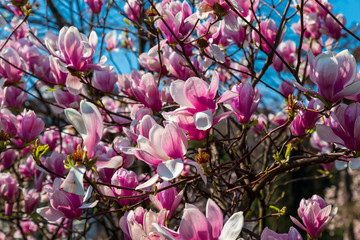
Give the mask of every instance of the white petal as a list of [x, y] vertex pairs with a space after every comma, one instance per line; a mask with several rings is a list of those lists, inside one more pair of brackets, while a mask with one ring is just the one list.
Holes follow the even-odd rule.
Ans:
[[360, 158], [351, 158], [349, 164], [350, 169], [355, 170], [360, 168]]
[[335, 160], [335, 164], [334, 164], [336, 169], [340, 171], [346, 169], [346, 168], [348, 164], [346, 161]]
[[83, 202], [85, 202], [90, 198], [92, 193], [93, 187], [90, 185], [88, 188], [86, 193], [83, 199]]
[[81, 196], [84, 196], [85, 194], [83, 186], [83, 177], [86, 170], [85, 166], [75, 166], [71, 168], [66, 178], [63, 183], [62, 182], [61, 189], [62, 189], [66, 192]]
[[135, 188], [136, 190], [141, 189], [147, 188], [153, 185], [158, 181], [159, 176], [160, 175], [156, 174], [153, 176], [147, 181], [146, 182], [139, 185]]
[[86, 137], [87, 133], [86, 127], [84, 122], [80, 113], [74, 109], [70, 108], [68, 108], [64, 110], [66, 117], [68, 120], [78, 132], [79, 132], [83, 139]]
[[237, 212], [231, 216], [225, 224], [221, 233], [219, 240], [235, 240], [239, 235], [242, 229], [244, 223], [244, 219], [243, 212]]
[[159, 177], [166, 181], [169, 181], [179, 176], [183, 170], [184, 166], [182, 159], [178, 158], [176, 159], [165, 161], [159, 164], [157, 168], [157, 171], [159, 175]]
[[99, 201], [97, 200], [91, 203], [86, 203], [85, 205], [85, 202], [82, 206], [78, 207], [81, 209], [90, 208], [94, 208], [97, 204]]
[[212, 43], [210, 47], [211, 51], [211, 52], [213, 56], [218, 62], [223, 63], [225, 62], [225, 57], [219, 46], [213, 44]]
[[196, 128], [200, 130], [207, 130], [212, 127], [213, 121], [213, 117], [212, 112], [211, 110], [207, 110], [205, 111], [196, 113], [194, 116], [194, 120]]

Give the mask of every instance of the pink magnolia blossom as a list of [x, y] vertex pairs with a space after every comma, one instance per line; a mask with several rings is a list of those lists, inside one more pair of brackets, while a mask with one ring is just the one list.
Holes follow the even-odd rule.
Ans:
[[[63, 176], [68, 172], [65, 168], [64, 165], [64, 161], [68, 160], [67, 159], [67, 155], [62, 153], [56, 152], [58, 151], [53, 151], [49, 157], [45, 158], [41, 158], [41, 163], [51, 171], [61, 176]], [[54, 175], [56, 174], [49, 173], [47, 174], [50, 174], [51, 178], [55, 179], [55, 178], [59, 176]]]
[[[114, 174], [111, 179], [111, 184], [116, 186], [125, 187], [132, 189], [135, 189], [139, 184], [137, 176], [135, 172], [127, 170], [123, 168], [119, 168]], [[132, 203], [136, 202], [136, 199], [121, 199], [121, 196], [122, 197], [133, 196], [137, 195], [137, 192], [131, 190], [112, 187], [112, 190], [115, 196], [120, 198], [120, 199], [116, 201], [121, 205], [124, 206], [128, 205], [131, 201]]]
[[[166, 210], [166, 218], [169, 219], [171, 218], [174, 211], [177, 207], [182, 199], [183, 194], [182, 190], [179, 194], [177, 191], [175, 187], [173, 187], [160, 192], [159, 192], [155, 195], [150, 195], [150, 199], [157, 209], [160, 211], [164, 209]], [[158, 184], [157, 189], [160, 189], [166, 187], [170, 185], [169, 182], [164, 182], [160, 184]]]
[[[56, 102], [60, 107], [53, 106], [54, 111], [58, 113], [64, 112], [63, 111], [64, 109], [62, 108], [70, 108], [79, 109], [80, 105], [80, 99], [81, 99], [79, 95], [74, 95], [69, 92], [70, 91], [65, 91], [58, 89], [55, 91], [53, 91], [54, 98]], [[66, 88], [63, 89], [66, 90]]]
[[[264, 52], [269, 53], [270, 53], [275, 42], [276, 36], [278, 29], [276, 24], [274, 20], [272, 19], [267, 19], [262, 21], [261, 21], [259, 30], [261, 34], [264, 37], [260, 37], [258, 33], [255, 31], [253, 31], [252, 36], [257, 45], [261, 47]], [[265, 37], [266, 41], [264, 39]]]
[[162, 240], [169, 239], [162, 236], [157, 230], [154, 224], [161, 225], [165, 225], [165, 213], [166, 212], [162, 211], [158, 214], [150, 210], [145, 210], [141, 207], [139, 207], [134, 210], [129, 211], [120, 219], [119, 224], [121, 228], [124, 233], [124, 240], [140, 240], [147, 239], [158, 240]]
[[26, 70], [26, 66], [24, 61], [19, 55], [17, 51], [16, 51], [12, 48], [6, 48], [1, 51], [0, 56], [2, 57], [0, 60], [0, 74], [6, 81], [10, 83], [19, 82], [24, 74], [22, 71], [12, 66], [13, 65], [21, 69]]
[[19, 85], [20, 88], [13, 86], [9, 86], [4, 88], [3, 97], [5, 107], [6, 106], [16, 108], [21, 108], [23, 103], [28, 99], [28, 97], [27, 93], [23, 90], [21, 89], [26, 89], [26, 87], [25, 83]]
[[[304, 37], [308, 39], [316, 39], [316, 40], [320, 39], [321, 35], [322, 35], [320, 29], [321, 31], [321, 23], [320, 19], [316, 13], [310, 13], [312, 14], [305, 15], [304, 18], [304, 27], [306, 28], [304, 31]], [[291, 27], [291, 28], [297, 35], [301, 36], [301, 23], [300, 21], [296, 23], [293, 23]]]
[[306, 129], [310, 129], [314, 128], [316, 123], [319, 119], [321, 115], [315, 111], [320, 111], [323, 107], [322, 101], [314, 99], [311, 99], [309, 102], [306, 110], [301, 110], [295, 117], [291, 124], [291, 128], [293, 133], [298, 136], [306, 134]]
[[25, 212], [29, 214], [33, 212], [40, 200], [40, 193], [35, 189], [27, 190], [23, 189], [23, 193], [25, 205]]
[[124, 8], [124, 10], [127, 15], [129, 19], [135, 22], [139, 19], [142, 9], [141, 2], [137, 0], [128, 0], [125, 5]]
[[91, 11], [95, 14], [99, 14], [101, 11], [102, 7], [105, 2], [105, 0], [84, 0], [86, 4], [90, 7]]
[[18, 183], [17, 179], [13, 177], [10, 173], [0, 173], [0, 197], [7, 202], [5, 202], [5, 214], [7, 215], [11, 215], [12, 213], [12, 209], [15, 201], [18, 194]]
[[250, 121], [251, 116], [255, 111], [259, 103], [261, 98], [261, 94], [259, 93], [257, 88], [254, 89], [249, 83], [241, 83], [238, 85], [234, 85], [231, 90], [226, 91], [217, 101], [219, 103], [223, 103], [229, 109], [234, 112], [237, 118], [240, 123], [246, 123]]
[[184, 167], [184, 162], [183, 164], [184, 156], [187, 151], [188, 144], [185, 133], [173, 122], [169, 122], [163, 127], [158, 124], [150, 125], [145, 128], [148, 132], [138, 136], [137, 141], [138, 148], [123, 148], [122, 150], [126, 153], [135, 155], [139, 159], [147, 163], [156, 167], [157, 174], [156, 174], [146, 183], [138, 187], [139, 188], [148, 187], [148, 184], [153, 185], [159, 177], [166, 181], [176, 178], [180, 175]]
[[290, 228], [288, 233], [279, 234], [274, 231], [273, 231], [266, 227], [263, 231], [261, 235], [261, 240], [302, 240], [302, 238], [299, 232], [293, 227]]
[[111, 52], [112, 51], [118, 51], [118, 48], [117, 48], [119, 41], [119, 39], [117, 35], [116, 30], [114, 30], [109, 32], [108, 32], [105, 36], [104, 40], [106, 44], [106, 49]]
[[10, 136], [14, 136], [17, 132], [17, 130], [19, 122], [15, 115], [12, 114], [12, 112], [5, 108], [1, 108], [0, 111], [0, 132], [1, 130], [3, 131]]
[[303, 91], [310, 91], [311, 93], [319, 95], [326, 100], [332, 103], [336, 103], [345, 97], [356, 95], [360, 93], [360, 82], [356, 81], [357, 66], [354, 58], [347, 49], [339, 53], [327, 51], [315, 57], [310, 51], [309, 55], [310, 73], [310, 79], [318, 86], [318, 92], [312, 91], [298, 85], [296, 86]]
[[177, 233], [175, 233], [171, 230], [163, 226], [159, 226], [155, 224], [158, 230], [168, 233], [167, 236], [173, 236], [169, 239], [188, 240], [199, 240], [197, 239], [206, 240], [214, 239], [225, 240], [233, 240], [237, 239], [242, 229], [244, 222], [243, 212], [235, 212], [223, 225], [223, 214], [221, 210], [212, 199], [208, 199], [206, 206], [206, 216], [195, 206], [191, 204], [186, 204], [180, 225]]
[[16, 161], [18, 157], [18, 153], [14, 150], [12, 149], [8, 149], [0, 154], [0, 170], [7, 169]]
[[162, 103], [160, 99], [160, 95], [157, 84], [154, 77], [151, 73], [145, 73], [147, 74], [143, 75], [138, 83], [134, 82], [132, 82], [131, 89], [135, 97], [142, 103], [147, 107], [148, 107], [156, 111], [160, 111], [162, 106]]
[[103, 122], [102, 117], [99, 111], [95, 105], [89, 102], [82, 100], [80, 104], [80, 109], [81, 113], [71, 108], [65, 109], [65, 114], [67, 118], [72, 124], [79, 133], [84, 140], [84, 144], [86, 148], [87, 154], [89, 158], [93, 157], [94, 151], [94, 146], [101, 140], [103, 133]]
[[347, 106], [343, 104], [339, 105], [333, 112], [331, 112], [327, 125], [319, 124], [316, 125], [316, 131], [321, 139], [327, 142], [331, 143], [335, 143], [346, 147], [351, 150], [360, 151], [360, 141], [359, 136], [360, 132], [360, 123], [359, 119], [360, 109], [360, 103], [353, 103]]
[[293, 94], [295, 89], [295, 88], [292, 84], [292, 83], [286, 81], [282, 81], [280, 86], [279, 87], [279, 92], [280, 92], [287, 98], [288, 96]]
[[[174, 44], [172, 43], [177, 43], [176, 37], [179, 39], [186, 36], [192, 28], [196, 20], [196, 15], [192, 14], [191, 8], [187, 1], [180, 2], [176, 1], [164, 1], [157, 4], [156, 7], [160, 14], [165, 17], [159, 21], [156, 21], [155, 24], [164, 34], [169, 43]], [[166, 26], [164, 22], [167, 22]], [[169, 27], [171, 30], [170, 32]]]
[[[278, 52], [285, 61], [290, 65], [294, 64], [296, 61], [296, 51], [297, 51], [295, 42], [291, 40], [287, 40], [289, 41], [281, 42], [278, 47]], [[274, 57], [273, 61], [273, 65], [272, 65], [277, 72], [281, 72], [283, 70], [285, 65], [284, 64], [280, 58], [275, 54]]]
[[58, 51], [55, 51], [50, 44], [46, 41], [48, 49], [49, 49], [54, 57], [58, 58], [60, 65], [62, 65], [62, 71], [67, 72], [66, 67], [72, 70], [83, 71], [87, 71], [93, 69], [102, 70], [106, 67], [100, 65], [105, 61], [104, 57], [99, 64], [93, 64], [92, 61], [98, 41], [98, 37], [94, 31], [91, 32], [89, 38], [82, 34], [76, 27], [70, 26], [72, 27], [64, 27], [60, 30], [57, 43], [57, 47]]
[[[324, 21], [323, 28], [321, 29], [324, 34], [331, 37], [335, 39], [340, 39], [342, 35], [341, 32], [342, 28], [339, 24], [332, 16], [328, 14], [325, 19]], [[345, 27], [345, 18], [343, 14], [337, 14], [336, 17]]]
[[51, 71], [52, 78], [53, 78], [55, 83], [61, 85], [65, 85], [68, 74], [68, 72], [66, 72], [58, 65], [60, 64], [54, 56], [50, 55], [49, 58], [49, 63]]
[[317, 195], [313, 195], [310, 199], [302, 199], [299, 206], [298, 211], [299, 216], [303, 222], [303, 225], [296, 219], [290, 215], [292, 221], [299, 227], [308, 233], [311, 238], [317, 239], [321, 237], [321, 234], [332, 220], [337, 212], [337, 208], [332, 209], [331, 205], [326, 206], [325, 201], [321, 197]]
[[39, 134], [43, 131], [45, 125], [43, 121], [39, 118], [38, 119], [34, 111], [27, 111], [25, 109], [22, 115], [19, 120], [19, 126], [18, 133], [21, 139], [27, 142], [30, 142], [40, 135]]
[[60, 135], [59, 130], [57, 129], [51, 129], [44, 131], [43, 135], [39, 137], [40, 142], [44, 145], [48, 145], [50, 150], [54, 150], [59, 143]]
[[93, 77], [92, 82], [93, 80], [93, 86], [97, 89], [101, 90], [103, 92], [108, 92], [110, 93], [114, 91], [115, 87], [115, 83], [116, 83], [118, 79], [117, 75], [114, 70], [111, 70], [107, 71], [94, 71]]
[[214, 100], [217, 92], [219, 81], [218, 73], [214, 72], [210, 85], [201, 79], [196, 77], [192, 77], [186, 80], [185, 82], [181, 80], [177, 80], [171, 83], [170, 90], [171, 95], [174, 101], [180, 105], [180, 108], [172, 112], [162, 114], [168, 120], [174, 121], [185, 131], [189, 134], [189, 139], [200, 139], [205, 135], [206, 137], [206, 131], [219, 121], [219, 118], [213, 119], [213, 114], [216, 108], [216, 104]]
[[48, 193], [50, 201], [50, 206], [36, 209], [38, 214], [39, 214], [50, 222], [54, 222], [61, 218], [74, 219], [80, 217], [82, 213], [82, 208], [91, 208], [95, 206], [97, 202], [96, 200], [94, 203], [86, 204], [83, 203], [88, 200], [89, 196], [90, 198], [92, 188], [90, 186], [87, 192], [86, 196], [81, 196], [67, 192], [62, 189], [62, 181], [60, 178], [56, 178], [53, 183], [52, 189], [48, 189]]

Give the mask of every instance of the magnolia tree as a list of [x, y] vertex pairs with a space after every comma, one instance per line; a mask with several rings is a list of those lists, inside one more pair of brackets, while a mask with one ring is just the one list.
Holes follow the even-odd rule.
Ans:
[[263, 0], [208, 0], [192, 1], [166, 0], [158, 2], [151, 0], [77, 0], [71, 1], [3, 0], [1, 13], [0, 70], [0, 239], [96, 239], [180, 239], [184, 240], [231, 239], [293, 240], [308, 239], [359, 239], [360, 223], [357, 219], [360, 200], [357, 169], [360, 165], [360, 76], [356, 70], [359, 54], [357, 29], [347, 25], [343, 14], [334, 12], [332, 4], [326, 0], [271, 1]]

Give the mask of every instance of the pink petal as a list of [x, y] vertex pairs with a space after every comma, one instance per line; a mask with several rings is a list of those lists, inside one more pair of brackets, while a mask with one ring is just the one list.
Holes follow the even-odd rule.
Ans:
[[186, 208], [180, 224], [179, 231], [181, 239], [192, 240], [206, 240], [210, 239], [207, 220], [201, 211], [196, 208]]
[[223, 215], [221, 210], [213, 200], [209, 198], [206, 205], [206, 217], [209, 223], [211, 229], [209, 229], [211, 235], [213, 239], [215, 239], [219, 238], [220, 235], [222, 230], [223, 224]]

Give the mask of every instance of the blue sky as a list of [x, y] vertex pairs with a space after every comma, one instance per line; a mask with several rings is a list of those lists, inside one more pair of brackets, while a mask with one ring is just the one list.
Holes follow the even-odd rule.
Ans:
[[336, 13], [343, 13], [346, 19], [346, 26], [348, 27], [352, 26], [352, 24], [356, 22], [359, 23], [360, 21], [360, 0], [327, 0], [332, 4], [334, 8], [333, 12]]

